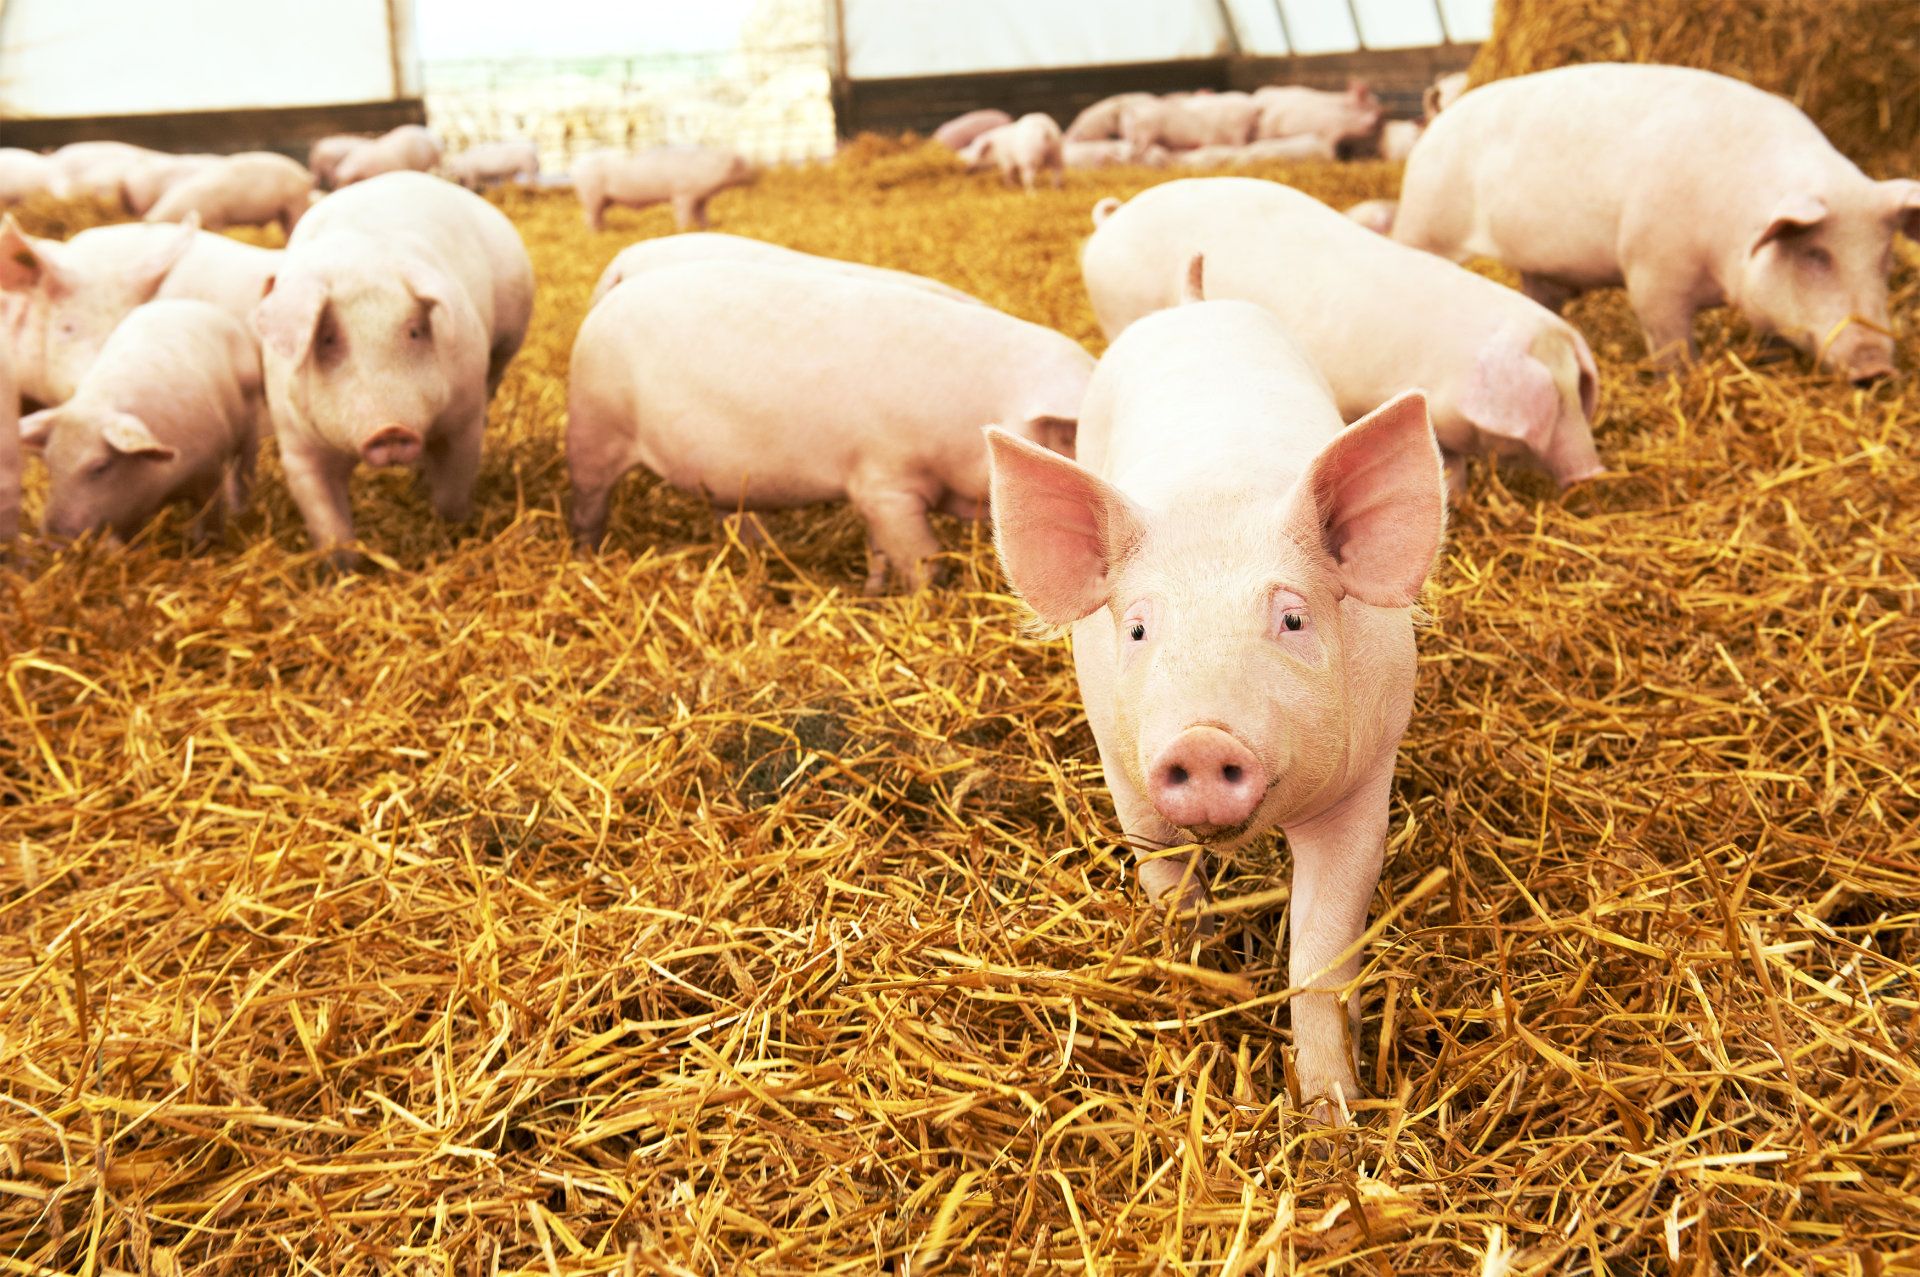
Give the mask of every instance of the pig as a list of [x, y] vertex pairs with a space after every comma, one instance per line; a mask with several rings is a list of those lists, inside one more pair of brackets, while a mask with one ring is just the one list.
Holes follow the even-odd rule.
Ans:
[[1381, 126], [1379, 141], [1379, 157], [1388, 161], [1402, 162], [1408, 159], [1424, 128], [1419, 122], [1408, 120], [1389, 120]]
[[750, 260], [706, 260], [646, 270], [618, 285], [586, 316], [572, 353], [567, 441], [573, 533], [583, 551], [600, 546], [612, 491], [621, 476], [641, 464], [677, 488], [701, 491], [719, 511], [779, 509], [841, 499], [850, 500], [867, 524], [870, 552], [867, 591], [880, 592], [891, 575], [917, 588], [933, 580], [930, 560], [941, 548], [927, 521], [932, 510], [977, 518], [987, 495], [986, 455], [979, 428], [995, 421], [1024, 438], [1068, 452], [1092, 359], [1074, 340], [985, 306], [877, 276]]
[[43, 453], [51, 481], [41, 529], [50, 538], [67, 539], [101, 529], [117, 540], [130, 540], [163, 506], [186, 502], [200, 508], [194, 531], [197, 540], [246, 507], [255, 460], [262, 385], [257, 346], [244, 324], [204, 301], [168, 300], [141, 305], [116, 328], [72, 399], [24, 418], [19, 425], [20, 442]]
[[88, 229], [63, 242], [24, 235], [10, 217], [0, 219], [0, 346], [11, 345], [20, 395], [43, 406], [69, 399], [115, 326], [136, 307], [154, 299], [190, 299], [210, 302], [247, 321], [271, 277], [280, 254], [199, 230], [192, 215], [181, 225], [118, 224]]
[[337, 161], [332, 171], [334, 186], [343, 187], [387, 173], [406, 171], [430, 172], [441, 162], [442, 152], [438, 138], [425, 126], [405, 123], [376, 138], [367, 140], [351, 149]]
[[1345, 216], [1372, 231], [1383, 236], [1390, 235], [1397, 206], [1397, 200], [1377, 199], [1357, 203], [1344, 210]]
[[144, 216], [147, 222], [179, 222], [190, 213], [198, 213], [201, 225], [212, 231], [235, 225], [262, 225], [276, 220], [288, 235], [308, 209], [312, 192], [312, 175], [298, 162], [268, 151], [236, 154], [174, 180]]
[[290, 491], [316, 547], [341, 567], [358, 561], [345, 546], [354, 539], [348, 482], [357, 465], [421, 467], [436, 515], [453, 523], [467, 519], [481, 458], [481, 439], [489, 400], [526, 333], [534, 292], [532, 265], [512, 221], [481, 197], [428, 174], [396, 171], [347, 187], [317, 204], [291, 235], [273, 284], [252, 317], [261, 346], [268, 405]]
[[320, 137], [309, 147], [308, 166], [318, 187], [331, 190], [336, 184], [336, 172], [338, 167], [353, 150], [370, 139], [364, 135], [348, 134], [335, 134]]
[[621, 251], [601, 274], [588, 306], [597, 305], [619, 283], [643, 270], [698, 260], [728, 259], [809, 267], [860, 278], [878, 279], [919, 288], [956, 301], [985, 305], [973, 296], [925, 276], [801, 252], [775, 244], [744, 237], [712, 232], [696, 232], [646, 239]]
[[205, 154], [155, 155], [141, 158], [127, 169], [122, 182], [122, 200], [128, 212], [143, 217], [173, 183], [219, 163], [221, 157]]
[[981, 109], [965, 113], [941, 125], [933, 134], [933, 140], [957, 152], [966, 148], [980, 135], [1012, 123], [1014, 118], [1006, 112], [996, 109]]
[[1004, 184], [1010, 186], [1017, 182], [1031, 195], [1038, 175], [1050, 172], [1056, 189], [1062, 185], [1065, 167], [1061, 132], [1057, 123], [1045, 113], [1029, 113], [1013, 123], [979, 136], [962, 156], [970, 168], [980, 168], [992, 164], [999, 169]]
[[1158, 144], [1149, 145], [1142, 153], [1136, 154], [1135, 149], [1123, 140], [1113, 139], [1086, 141], [1065, 141], [1062, 149], [1064, 166], [1069, 169], [1094, 169], [1136, 164], [1151, 167], [1165, 167], [1173, 159], [1173, 153]]
[[1272, 161], [1292, 161], [1313, 159], [1330, 161], [1336, 158], [1335, 148], [1320, 137], [1308, 134], [1287, 137], [1263, 139], [1244, 144], [1227, 146], [1207, 146], [1173, 153], [1173, 161], [1180, 166], [1205, 169]]
[[1429, 122], [1461, 97], [1469, 88], [1469, 74], [1465, 70], [1439, 76], [1423, 93], [1423, 106], [1426, 118]]
[[1467, 458], [1477, 454], [1514, 456], [1539, 466], [1564, 487], [1602, 473], [1589, 425], [1598, 407], [1598, 372], [1587, 344], [1569, 324], [1518, 293], [1430, 254], [1412, 252], [1284, 184], [1248, 178], [1185, 179], [1150, 188], [1104, 218], [1083, 249], [1083, 270], [1097, 319], [1110, 339], [1149, 313], [1178, 303], [1184, 268], [1195, 254], [1205, 254], [1209, 297], [1255, 302], [1280, 318], [1324, 376], [1349, 421], [1410, 386], [1424, 387], [1454, 493], [1464, 492]]
[[1065, 141], [1078, 142], [1121, 138], [1123, 116], [1129, 108], [1136, 108], [1158, 100], [1154, 94], [1141, 92], [1130, 92], [1111, 96], [1094, 103], [1080, 112], [1064, 132]]
[[40, 195], [55, 195], [61, 180], [60, 172], [51, 158], [32, 151], [18, 148], [0, 148], [0, 209]]
[[711, 197], [728, 188], [753, 183], [758, 175], [744, 157], [725, 149], [702, 147], [663, 147], [637, 154], [606, 150], [585, 156], [575, 164], [573, 178], [587, 226], [594, 231], [602, 230], [605, 210], [612, 205], [640, 208], [663, 202], [670, 202], [678, 229], [708, 226], [706, 206]]
[[1122, 113], [1122, 136], [1139, 153], [1158, 143], [1174, 151], [1207, 147], [1237, 147], [1253, 140], [1261, 109], [1252, 94], [1236, 91], [1175, 95], [1127, 106]]
[[165, 158], [163, 153], [117, 141], [88, 141], [68, 144], [56, 150], [51, 158], [58, 172], [54, 193], [62, 199], [85, 198], [96, 199], [124, 207], [124, 181], [138, 165], [156, 157]]
[[19, 531], [22, 487], [21, 452], [18, 424], [19, 398], [14, 379], [10, 349], [5, 342], [0, 342], [0, 557]]
[[1395, 755], [1412, 712], [1416, 659], [1413, 611], [1443, 539], [1446, 510], [1440, 458], [1419, 391], [1404, 392], [1349, 426], [1325, 383], [1275, 315], [1248, 302], [1196, 300], [1140, 319], [1108, 348], [1087, 389], [1076, 463], [999, 430], [988, 430], [994, 539], [1007, 578], [1042, 625], [1070, 630], [1078, 686], [1122, 831], [1139, 858], [1139, 879], [1150, 901], [1203, 911], [1207, 898], [1203, 852], [1166, 853], [1190, 843], [1219, 854], [1280, 829], [1293, 856], [1289, 984], [1305, 990], [1291, 1000], [1299, 1099], [1333, 1121], [1360, 1092], [1354, 1056], [1360, 1005], [1350, 987], [1359, 969], [1357, 944], [1384, 858]]
[[1437, 117], [1408, 160], [1393, 238], [1455, 259], [1489, 256], [1520, 272], [1525, 293], [1556, 310], [1580, 290], [1623, 284], [1654, 359], [1671, 365], [1694, 357], [1693, 320], [1701, 309], [1731, 303], [1757, 329], [1780, 336], [1825, 366], [1863, 385], [1894, 371], [1894, 344], [1888, 330], [1887, 279], [1894, 234], [1920, 235], [1920, 181], [1867, 179], [1791, 102], [1742, 82], [1706, 71], [1659, 65], [1584, 64], [1499, 81], [1476, 88]]
[[539, 171], [538, 151], [534, 143], [525, 139], [477, 143], [447, 160], [444, 166], [447, 177], [468, 188], [476, 191], [489, 184], [508, 181], [531, 183], [537, 178]]
[[1365, 81], [1355, 81], [1343, 92], [1314, 89], [1302, 86], [1268, 86], [1255, 90], [1252, 96], [1259, 108], [1255, 137], [1270, 138], [1311, 134], [1336, 147], [1365, 143], [1376, 136], [1383, 117], [1382, 106]]

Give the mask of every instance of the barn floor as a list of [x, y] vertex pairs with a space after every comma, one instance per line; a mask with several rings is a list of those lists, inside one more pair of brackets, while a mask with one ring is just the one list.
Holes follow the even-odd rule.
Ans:
[[[534, 332], [496, 402], [476, 527], [445, 530], [402, 477], [364, 477], [357, 512], [386, 572], [335, 580], [318, 570], [271, 461], [260, 506], [199, 557], [172, 524], [127, 553], [27, 554], [0, 583], [0, 1271], [11, 1273], [651, 1273], [1894, 1272], [1920, 1263], [1920, 373], [1857, 392], [1715, 320], [1702, 325], [1706, 362], [1678, 379], [1651, 372], [1617, 294], [1575, 305], [1605, 373], [1601, 450], [1617, 472], [1561, 499], [1535, 477], [1477, 470], [1437, 577], [1363, 988], [1365, 1101], [1339, 1136], [1322, 1134], [1286, 1100], [1285, 849], [1269, 845], [1224, 868], [1224, 937], [1196, 951], [1147, 909], [1120, 854], [1063, 645], [1024, 639], [981, 528], [950, 524], [951, 584], [923, 596], [863, 600], [860, 530], [841, 510], [771, 518], [772, 551], [740, 547], [698, 502], [632, 482], [599, 558], [567, 553], [562, 445], [567, 355], [594, 278], [626, 241], [670, 230], [666, 212], [626, 213], [592, 236], [564, 193], [507, 193], [542, 280]], [[933, 275], [1099, 347], [1075, 259], [1091, 203], [1156, 178], [1093, 173], [1029, 198], [944, 172], [928, 155], [865, 142], [830, 168], [779, 174], [715, 201], [716, 228]], [[1390, 166], [1270, 168], [1336, 204], [1392, 192]], [[1895, 311], [1915, 325], [1919, 252], [1903, 244]]]

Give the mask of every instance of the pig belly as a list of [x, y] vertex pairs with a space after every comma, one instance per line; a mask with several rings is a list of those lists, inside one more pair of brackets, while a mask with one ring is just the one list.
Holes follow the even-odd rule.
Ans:
[[845, 498], [848, 476], [858, 461], [858, 450], [837, 436], [847, 430], [844, 421], [829, 426], [741, 411], [721, 404], [683, 404], [640, 408], [636, 447], [641, 463], [677, 489], [702, 492], [717, 506], [765, 510], [786, 509]]

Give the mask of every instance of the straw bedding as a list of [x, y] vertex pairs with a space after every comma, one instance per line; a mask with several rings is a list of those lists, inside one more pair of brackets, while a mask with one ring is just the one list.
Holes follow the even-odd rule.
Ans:
[[[260, 503], [213, 553], [190, 555], [174, 522], [125, 553], [27, 554], [0, 582], [0, 1270], [21, 1273], [659, 1273], [1890, 1272], [1920, 1268], [1920, 393], [1913, 373], [1864, 393], [1814, 376], [1731, 321], [1703, 324], [1704, 362], [1676, 379], [1653, 371], [1617, 294], [1575, 306], [1603, 366], [1602, 450], [1616, 472], [1561, 499], [1531, 475], [1477, 472], [1429, 595], [1416, 717], [1401, 755], [1391, 841], [1361, 982], [1364, 1100], [1351, 1129], [1329, 1137], [1287, 1101], [1285, 848], [1267, 844], [1221, 869], [1222, 939], [1196, 949], [1143, 905], [1116, 838], [1063, 645], [1025, 639], [981, 528], [949, 523], [950, 582], [920, 596], [861, 599], [861, 533], [844, 510], [770, 517], [771, 549], [743, 546], [697, 502], [638, 481], [621, 494], [604, 555], [568, 555], [561, 442], [567, 353], [597, 271], [630, 238], [668, 231], [665, 211], [619, 215], [596, 237], [562, 193], [506, 193], [542, 280], [533, 334], [497, 399], [475, 525], [446, 530], [401, 476], [362, 476], [360, 528], [388, 569], [338, 580], [318, 569], [270, 460]], [[949, 173], [931, 152], [867, 142], [829, 168], [775, 174], [714, 204], [718, 228], [936, 276], [1099, 347], [1075, 260], [1093, 200], [1159, 180], [1149, 173], [1083, 174], [1030, 198]], [[1369, 164], [1269, 167], [1336, 205], [1392, 191], [1396, 171]], [[1914, 315], [1917, 252], [1902, 245], [1894, 313]]]

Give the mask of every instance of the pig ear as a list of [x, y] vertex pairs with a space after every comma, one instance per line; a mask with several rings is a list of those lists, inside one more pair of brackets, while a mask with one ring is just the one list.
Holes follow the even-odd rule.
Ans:
[[455, 293], [450, 282], [441, 272], [410, 262], [402, 268], [401, 277], [403, 284], [413, 296], [430, 306], [447, 307]]
[[41, 410], [21, 418], [18, 423], [19, 443], [24, 447], [34, 449], [44, 448], [55, 425], [61, 409], [57, 407]]
[[195, 211], [176, 227], [171, 227], [163, 244], [155, 250], [130, 273], [140, 292], [151, 298], [193, 245], [199, 232], [199, 214]]
[[311, 344], [327, 299], [327, 292], [319, 281], [308, 278], [280, 279], [275, 277], [253, 315], [253, 327], [262, 344], [281, 357], [297, 363], [303, 360]]
[[1342, 592], [1376, 607], [1408, 607], [1415, 602], [1437, 555], [1445, 523], [1445, 486], [1442, 463], [1421, 391], [1408, 391], [1342, 431], [1312, 462], [1300, 486], [1299, 518], [1312, 520], [1307, 532], [1324, 548]]
[[1141, 536], [1140, 516], [1116, 489], [1077, 464], [1000, 429], [991, 427], [986, 430], [991, 472], [990, 505], [998, 554], [1009, 580], [1038, 617], [1049, 625], [1065, 626], [1090, 614], [1108, 602], [1110, 574]]
[[1879, 183], [1890, 197], [1897, 216], [1900, 231], [1909, 238], [1920, 242], [1920, 181], [1909, 179], [1897, 179]]
[[143, 421], [127, 413], [114, 413], [106, 420], [102, 432], [103, 439], [110, 448], [123, 455], [158, 460], [171, 460], [177, 455], [176, 450], [157, 439]]
[[1030, 419], [1028, 423], [1028, 437], [1060, 456], [1072, 458], [1076, 455], [1077, 419], [1043, 414]]
[[1810, 194], [1797, 194], [1785, 197], [1776, 207], [1766, 227], [1752, 245], [1750, 252], [1758, 252], [1762, 247], [1783, 237], [1814, 226], [1826, 218], [1828, 209], [1824, 201]]
[[23, 232], [11, 214], [0, 217], [0, 291], [30, 291], [42, 289], [51, 295], [59, 295], [67, 291], [67, 281], [44, 242], [38, 242]]
[[1525, 327], [1517, 325], [1502, 328], [1482, 347], [1458, 404], [1463, 415], [1479, 429], [1539, 447], [1560, 414], [1560, 394], [1550, 369], [1532, 354]]

